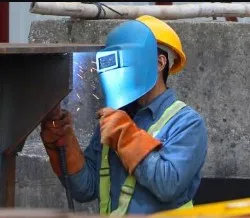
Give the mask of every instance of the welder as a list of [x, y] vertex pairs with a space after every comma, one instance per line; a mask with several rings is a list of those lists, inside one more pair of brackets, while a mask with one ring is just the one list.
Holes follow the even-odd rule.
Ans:
[[113, 29], [107, 36], [105, 48], [96, 53], [97, 70], [105, 99], [105, 108], [100, 109], [97, 113], [99, 121], [91, 140], [84, 152], [80, 149], [78, 141], [74, 133], [72, 120], [69, 112], [58, 107], [42, 122], [41, 136], [54, 171], [64, 185], [58, 154], [56, 147], [56, 141], [63, 140], [66, 146], [66, 157], [72, 196], [77, 202], [86, 202], [99, 199], [100, 215], [111, 215], [122, 216], [126, 214], [150, 214], [171, 209], [193, 207], [192, 201], [199, 186], [201, 178], [201, 171], [207, 154], [207, 130], [204, 120], [200, 114], [182, 101], [178, 100], [174, 90], [167, 85], [167, 77], [182, 71], [186, 63], [186, 59], [179, 36], [168, 24], [152, 16], [145, 15], [133, 20], [125, 21]]

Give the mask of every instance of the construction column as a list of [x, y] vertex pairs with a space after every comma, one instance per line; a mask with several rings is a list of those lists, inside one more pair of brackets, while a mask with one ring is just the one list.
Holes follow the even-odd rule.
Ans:
[[4, 43], [9, 42], [9, 2], [0, 2], [0, 43]]

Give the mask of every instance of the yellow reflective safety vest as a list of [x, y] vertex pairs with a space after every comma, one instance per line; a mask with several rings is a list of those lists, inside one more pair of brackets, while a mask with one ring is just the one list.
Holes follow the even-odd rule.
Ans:
[[[101, 167], [99, 172], [100, 178], [99, 190], [100, 190], [99, 196], [100, 200], [100, 215], [121, 216], [126, 215], [128, 207], [133, 195], [136, 183], [136, 180], [134, 176], [130, 175], [127, 177], [122, 187], [121, 186], [121, 191], [119, 199], [118, 208], [111, 212], [110, 183], [110, 168], [108, 159], [109, 147], [108, 145], [103, 145], [102, 152]], [[187, 105], [181, 101], [175, 101], [171, 106], [167, 108], [157, 122], [150, 127], [147, 132], [155, 137], [171, 118], [181, 109]], [[181, 208], [192, 208], [193, 206], [192, 200], [190, 201], [180, 207]]]

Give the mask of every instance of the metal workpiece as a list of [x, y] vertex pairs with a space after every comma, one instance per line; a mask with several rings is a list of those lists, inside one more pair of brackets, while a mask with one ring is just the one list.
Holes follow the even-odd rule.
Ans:
[[72, 53], [56, 54], [32, 54], [26, 53], [24, 54], [14, 54], [0, 55], [1, 73], [1, 80], [0, 85], [1, 89], [0, 102], [0, 154], [7, 149], [11, 152], [15, 151], [16, 146], [20, 144], [42, 120], [50, 110], [51, 110], [64, 98], [69, 94], [72, 89]]
[[73, 87], [73, 52], [83, 53], [96, 51], [103, 47], [101, 45], [67, 44], [10, 44], [4, 43], [0, 45], [0, 62], [1, 66], [0, 81], [0, 153], [6, 150], [11, 151], [23, 142], [29, 134], [41, 121], [50, 110], [70, 93]]
[[66, 97], [69, 95], [73, 88], [73, 52], [88, 52], [97, 51], [102, 46], [87, 45], [51, 44], [0, 44], [0, 64], [1, 68], [0, 73], [0, 207], [13, 207], [15, 196], [15, 166], [16, 154], [21, 151], [29, 134], [36, 128], [48, 113]]

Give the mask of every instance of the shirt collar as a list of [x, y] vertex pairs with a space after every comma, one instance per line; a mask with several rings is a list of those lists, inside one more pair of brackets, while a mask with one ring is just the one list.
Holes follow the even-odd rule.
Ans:
[[176, 96], [175, 92], [172, 88], [168, 88], [168, 89], [158, 96], [147, 106], [145, 107], [148, 108], [152, 113], [153, 120], [154, 119], [159, 119], [162, 114], [165, 110], [167, 108], [171, 105], [176, 101]]

